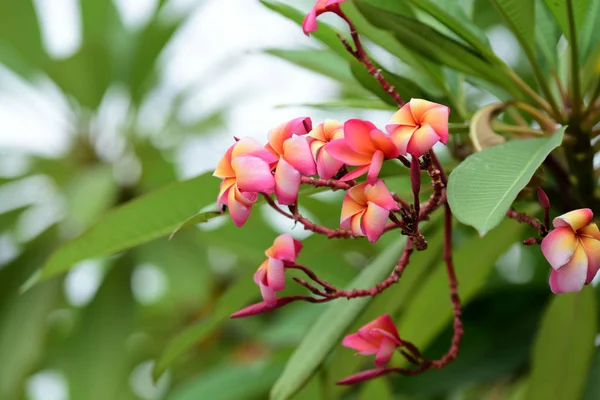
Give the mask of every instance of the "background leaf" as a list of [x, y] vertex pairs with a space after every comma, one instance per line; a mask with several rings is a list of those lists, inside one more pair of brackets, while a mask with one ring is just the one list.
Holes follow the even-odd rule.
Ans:
[[518, 194], [526, 185], [551, 151], [560, 145], [566, 128], [562, 127], [549, 139], [539, 139], [515, 140], [482, 151], [471, 155], [465, 160], [451, 173], [448, 183], [448, 200], [453, 213], [460, 222], [475, 227], [482, 236], [498, 225], [502, 220]]

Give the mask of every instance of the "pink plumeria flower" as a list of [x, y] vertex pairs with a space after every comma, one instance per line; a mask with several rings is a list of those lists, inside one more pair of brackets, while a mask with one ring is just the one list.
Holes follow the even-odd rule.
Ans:
[[308, 138], [304, 135], [311, 130], [312, 126], [310, 118], [300, 117], [282, 124], [272, 130], [269, 134], [267, 149], [279, 158], [274, 176], [275, 182], [275, 193], [280, 204], [285, 205], [290, 205], [295, 203], [297, 199], [302, 175], [308, 176], [316, 174], [316, 167], [310, 149]]
[[332, 179], [343, 165], [343, 162], [338, 160], [328, 153], [324, 145], [334, 140], [344, 138], [343, 125], [341, 122], [333, 120], [327, 120], [323, 123], [318, 125], [306, 135], [311, 138], [310, 146], [313, 157], [316, 163], [317, 172], [320, 178], [325, 179]]
[[378, 180], [372, 185], [365, 182], [351, 188], [347, 191], [343, 201], [340, 223], [341, 227], [347, 229], [351, 229], [354, 234], [364, 236], [365, 234], [370, 242], [376, 242], [383, 232], [391, 210], [399, 210], [398, 204], [394, 200], [391, 194], [382, 180]]
[[326, 151], [336, 159], [347, 165], [359, 167], [342, 177], [341, 180], [351, 180], [367, 173], [367, 182], [372, 184], [376, 181], [384, 160], [389, 159], [396, 158], [400, 153], [398, 149], [390, 137], [378, 129], [370, 122], [357, 119], [352, 119], [345, 122], [343, 128], [344, 134], [344, 138], [334, 140], [325, 146]]
[[277, 157], [263, 147], [252, 138], [246, 137], [239, 140], [227, 150], [225, 155], [220, 161], [213, 175], [223, 179], [217, 201], [218, 205], [227, 205], [233, 221], [239, 228], [245, 223], [250, 215], [252, 205], [257, 199], [257, 192], [268, 193], [273, 193], [275, 182], [270, 167], [277, 161]]
[[400, 338], [396, 327], [388, 314], [385, 314], [372, 321], [359, 329], [357, 333], [347, 335], [342, 342], [343, 346], [357, 350], [359, 355], [369, 355], [376, 354], [375, 363], [378, 367], [383, 367], [390, 361], [396, 348], [402, 346], [402, 342]]
[[302, 247], [302, 243], [294, 239], [288, 234], [282, 234], [276, 238], [272, 246], [265, 251], [267, 258], [258, 269], [254, 276], [254, 281], [260, 288], [263, 299], [268, 306], [274, 306], [277, 302], [276, 291], [282, 291], [285, 287], [285, 262], [294, 263]]
[[542, 240], [541, 247], [543, 254], [552, 267], [549, 281], [551, 289], [554, 293], [575, 292], [580, 291], [584, 286], [592, 281], [600, 268], [600, 232], [597, 226], [593, 221], [593, 213], [589, 208], [571, 211], [558, 217], [553, 220], [554, 229]]
[[448, 116], [450, 111], [448, 107], [422, 99], [412, 99], [403, 106], [392, 116], [391, 123], [386, 126], [387, 132], [391, 134], [392, 139], [402, 155], [409, 154], [414, 157], [420, 157], [426, 153], [439, 141], [446, 144], [448, 140]]
[[346, 0], [317, 0], [317, 1], [311, 10], [306, 16], [302, 24], [302, 28], [304, 33], [308, 36], [312, 32], [317, 31], [317, 17], [325, 12], [333, 12], [337, 13], [341, 12], [339, 3], [340, 3]]

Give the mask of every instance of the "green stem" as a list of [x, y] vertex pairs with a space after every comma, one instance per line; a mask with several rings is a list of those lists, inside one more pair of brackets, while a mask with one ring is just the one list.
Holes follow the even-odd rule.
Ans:
[[556, 130], [556, 123], [546, 115], [542, 112], [534, 107], [526, 103], [520, 102], [514, 102], [510, 104], [527, 113], [539, 123], [543, 131], [547, 132], [552, 133]]
[[[586, 109], [581, 116], [581, 120], [584, 121], [593, 113], [595, 106], [596, 101], [597, 101], [600, 96], [600, 79], [598, 79], [598, 81], [588, 101], [588, 104]], [[594, 125], [592, 124], [591, 123], [590, 127]], [[592, 120], [594, 119], [593, 117]], [[588, 125], [587, 123], [586, 126]]]
[[[513, 70], [507, 67], [507, 73], [512, 80], [533, 100], [547, 113], [553, 116], [556, 120], [561, 120], [562, 116], [552, 96], [549, 96], [550, 92], [548, 87], [545, 81], [541, 81], [540, 85], [545, 92], [544, 87], [545, 85], [548, 91], [549, 92], [545, 95], [550, 97], [551, 104], [543, 98], [537, 94], [537, 92], [524, 82]], [[536, 69], [534, 66], [534, 73]]]
[[580, 86], [579, 68], [578, 59], [578, 48], [574, 15], [573, 10], [573, 0], [567, 0], [567, 13], [569, 24], [569, 38], [570, 56], [571, 68], [570, 72], [571, 76], [572, 94], [573, 92], [572, 116], [577, 117], [579, 116], [581, 109], [582, 102]]
[[543, 136], [544, 132], [534, 129], [527, 127], [513, 125], [501, 123], [496, 121], [493, 125], [493, 131], [501, 131], [518, 134], [525, 134], [539, 136]]

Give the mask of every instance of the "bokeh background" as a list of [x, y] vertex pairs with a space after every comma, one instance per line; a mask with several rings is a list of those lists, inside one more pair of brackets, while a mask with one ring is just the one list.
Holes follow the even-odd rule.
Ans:
[[[174, 181], [193, 177], [211, 170], [236, 136], [253, 136], [262, 141], [270, 128], [288, 119], [309, 114], [316, 123], [325, 119], [368, 118], [383, 126], [392, 110], [334, 107], [337, 98], [371, 99], [370, 95], [348, 76], [335, 70], [336, 61], [323, 51], [317, 63], [311, 56], [320, 45], [303, 35], [299, 27], [254, 0], [0, 0], [0, 399], [58, 400], [157, 399], [264, 399], [292, 351], [323, 307], [297, 304], [273, 315], [240, 321], [227, 321], [228, 313], [257, 299], [258, 292], [250, 277], [263, 258], [263, 252], [278, 232], [291, 232], [296, 238], [306, 239], [304, 261], [340, 287], [349, 282], [391, 239], [376, 244], [330, 243], [300, 230], [267, 209], [257, 207], [247, 227], [239, 231], [225, 217], [177, 234], [172, 241], [162, 238], [117, 255], [81, 262], [67, 273], [20, 294], [19, 289], [60, 244], [84, 231], [112, 208]], [[533, 336], [548, 294], [545, 263], [536, 251], [512, 245], [513, 238], [492, 249], [471, 248], [469, 259], [480, 263], [487, 257], [494, 268], [485, 288], [467, 307], [467, 338], [460, 360], [447, 369], [406, 380], [385, 381], [350, 390], [333, 387], [333, 382], [363, 365], [346, 349], [337, 349], [324, 372], [295, 397], [300, 398], [375, 398], [395, 386], [400, 399], [520, 398], [519, 377], [526, 371]], [[491, 17], [479, 20], [497, 53], [512, 66], [519, 65], [513, 37]], [[335, 225], [339, 211], [338, 196], [311, 196], [303, 205], [305, 213], [324, 224]], [[151, 377], [155, 363], [181, 334], [190, 336], [187, 347], [155, 383]], [[444, 327], [431, 340], [431, 353], [443, 353], [450, 332]], [[384, 50], [371, 46], [373, 52], [390, 70], [402, 70]], [[425, 271], [436, 266], [439, 248], [416, 262]], [[475, 105], [488, 104], [493, 98], [472, 88], [467, 94]], [[391, 183], [399, 193], [411, 189], [405, 176]], [[216, 179], [207, 185], [202, 197], [216, 197]], [[458, 243], [470, 243], [471, 230], [458, 230]], [[313, 3], [309, 0], [287, 2], [307, 12]], [[367, 310], [365, 318], [381, 309], [381, 301]], [[475, 13], [477, 2], [465, 0], [466, 8]], [[393, 315], [404, 313], [403, 304], [394, 304]], [[329, 102], [330, 108], [309, 106]]]

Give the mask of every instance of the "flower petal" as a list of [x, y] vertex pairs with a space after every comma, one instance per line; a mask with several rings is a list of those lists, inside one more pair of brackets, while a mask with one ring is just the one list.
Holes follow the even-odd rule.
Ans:
[[285, 270], [284, 266], [283, 261], [273, 258], [269, 258], [268, 264], [267, 281], [270, 288], [276, 291], [282, 291], [285, 287]]
[[228, 205], [228, 194], [232, 187], [236, 183], [236, 179], [234, 178], [227, 178], [222, 181], [220, 185], [220, 190], [217, 199], [217, 204], [219, 205], [223, 204], [224, 205]]
[[578, 244], [576, 235], [575, 234], [570, 227], [560, 227], [553, 230], [542, 240], [541, 247], [542, 252], [552, 267], [554, 269], [558, 269], [567, 263], [571, 258]]
[[355, 215], [364, 210], [365, 210], [366, 206], [364, 204], [360, 204], [356, 202], [347, 194], [346, 194], [343, 201], [341, 214], [340, 221], [340, 226], [344, 228], [348, 228], [349, 227], [346, 222]]
[[360, 166], [369, 164], [371, 160], [371, 155], [367, 155], [358, 153], [351, 149], [344, 138], [342, 139], [337, 139], [330, 142], [325, 146], [325, 150], [332, 156], [336, 159], [348, 165], [353, 166]]
[[587, 278], [588, 261], [583, 246], [578, 245], [570, 261], [559, 269], [553, 269], [551, 272], [549, 281], [552, 292], [556, 294], [567, 292], [576, 292], [582, 290]]
[[283, 261], [294, 262], [298, 254], [302, 247], [302, 243], [294, 239], [291, 235], [287, 234], [281, 234], [275, 239], [272, 248], [271, 246], [272, 252], [271, 258], [272, 257]]
[[379, 348], [374, 361], [376, 366], [381, 367], [385, 366], [392, 358], [397, 345], [393, 342], [387, 338], [381, 340]]
[[442, 143], [446, 144], [448, 140], [448, 118], [450, 110], [445, 106], [439, 105], [425, 112], [423, 116], [423, 120], [421, 122], [422, 125], [427, 125], [431, 126], [439, 137]]
[[364, 210], [354, 216], [350, 219], [350, 230], [356, 235], [361, 236], [365, 236], [362, 225], [362, 220], [366, 211], [367, 210]]
[[330, 179], [336, 175], [343, 165], [343, 163], [335, 158], [329, 154], [325, 148], [322, 148], [318, 155], [316, 164], [317, 168], [317, 172], [320, 178], [325, 179]]
[[242, 156], [232, 159], [232, 166], [235, 172], [238, 188], [243, 191], [267, 193], [273, 193], [274, 187], [274, 179], [269, 165], [263, 160], [259, 158], [251, 156]]
[[317, 23], [317, 13], [315, 8], [313, 7], [311, 10], [305, 17], [302, 24], [302, 29], [305, 35], [309, 36], [310, 33], [316, 31], [318, 26]]
[[412, 126], [397, 126], [390, 134], [393, 142], [398, 149], [400, 155], [406, 155], [409, 142], [417, 128], [418, 127]]
[[268, 143], [279, 155], [283, 154], [284, 150], [284, 142], [295, 134], [298, 135], [303, 135], [310, 131], [312, 123], [310, 118], [306, 117], [299, 117], [286, 122], [279, 125], [268, 133]]
[[261, 265], [257, 270], [254, 275], [254, 282], [258, 285], [265, 284], [267, 283], [268, 263], [269, 260], [267, 258]]
[[279, 161], [274, 175], [275, 181], [275, 192], [279, 203], [283, 205], [290, 205], [295, 203], [298, 197], [298, 193], [301, 181], [301, 174], [283, 158]]
[[346, 335], [342, 341], [342, 346], [356, 350], [364, 354], [375, 354], [379, 349], [378, 344], [370, 341], [363, 337], [357, 333]]
[[347, 191], [347, 196], [348, 196], [357, 203], [365, 206], [366, 208], [367, 203], [367, 199], [365, 193], [365, 189], [368, 184], [366, 182], [354, 186]]
[[409, 102], [410, 110], [414, 119], [417, 124], [423, 124], [424, 120], [424, 116], [428, 111], [432, 109], [440, 106], [440, 104], [429, 101], [422, 99], [418, 99], [412, 98]]
[[371, 331], [375, 330], [379, 330], [389, 332], [394, 337], [400, 340], [397, 329], [389, 314], [385, 314], [359, 328], [359, 332], [364, 335], [370, 335]]
[[379, 130], [374, 130], [370, 132], [371, 140], [377, 149], [382, 150], [388, 160], [389, 159], [395, 158], [399, 155], [399, 151], [397, 147], [393, 142], [390, 136], [386, 134]]
[[384, 160], [385, 156], [381, 150], [377, 150], [374, 154], [368, 171], [367, 177], [367, 181], [370, 185], [376, 182]]
[[308, 176], [316, 174], [316, 167], [307, 138], [303, 136], [296, 136], [285, 141], [283, 145], [284, 152], [283, 153], [283, 157], [298, 171], [302, 174]]
[[265, 303], [269, 306], [271, 307], [276, 305], [277, 303], [277, 299], [275, 290], [274, 290], [268, 286], [263, 284], [259, 285], [261, 293], [261, 294]]
[[233, 187], [228, 194], [228, 203], [229, 213], [235, 225], [239, 227], [243, 226], [248, 219], [250, 215], [252, 207], [251, 205], [245, 205], [237, 200], [235, 196], [237, 191]]
[[390, 133], [395, 130], [398, 125], [412, 126], [416, 127], [417, 124], [412, 114], [410, 107], [410, 103], [407, 103], [392, 115], [390, 124], [386, 126], [386, 130]]
[[567, 213], [555, 218], [553, 222], [554, 227], [570, 226], [573, 230], [577, 231], [585, 227], [591, 223], [593, 218], [593, 214], [592, 210], [588, 208], [578, 209]]
[[378, 180], [372, 185], [367, 185], [364, 190], [365, 196], [368, 202], [372, 202], [385, 209], [389, 211], [399, 209], [398, 204], [394, 200], [390, 192], [385, 184], [383, 180]]
[[373, 242], [377, 241], [382, 234], [385, 228], [386, 223], [389, 216], [389, 211], [381, 207], [374, 203], [369, 202], [367, 209], [362, 219], [362, 223], [363, 229], [369, 241]]
[[235, 173], [232, 167], [231, 168], [232, 152], [235, 144], [228, 148], [225, 154], [221, 159], [218, 164], [213, 174], [213, 176], [223, 179], [235, 177]]
[[231, 156], [233, 160], [241, 156], [252, 156], [261, 159], [268, 164], [271, 164], [277, 161], [277, 157], [272, 153], [259, 144], [256, 140], [250, 137], [244, 137], [239, 140], [234, 146], [232, 150]]
[[420, 157], [426, 153], [432, 148], [434, 144], [441, 140], [440, 138], [430, 125], [424, 125], [417, 129], [413, 134], [408, 144], [407, 148], [407, 152], [414, 157]]
[[581, 229], [577, 231], [578, 236], [582, 237], [583, 236], [588, 236], [600, 240], [600, 231], [595, 223], [590, 223], [590, 224]]
[[580, 237], [581, 244], [582, 244], [587, 257], [588, 263], [588, 268], [586, 282], [584, 283], [588, 284], [592, 281], [600, 269], [600, 241], [594, 238], [588, 237]]
[[346, 181], [358, 178], [366, 173], [371, 169], [370, 165], [364, 165], [353, 170], [346, 174], [342, 177], [339, 179], [342, 181]]
[[355, 152], [371, 156], [376, 149], [371, 140], [371, 131], [378, 129], [371, 122], [358, 119], [350, 119], [344, 123], [344, 138], [348, 146]]

